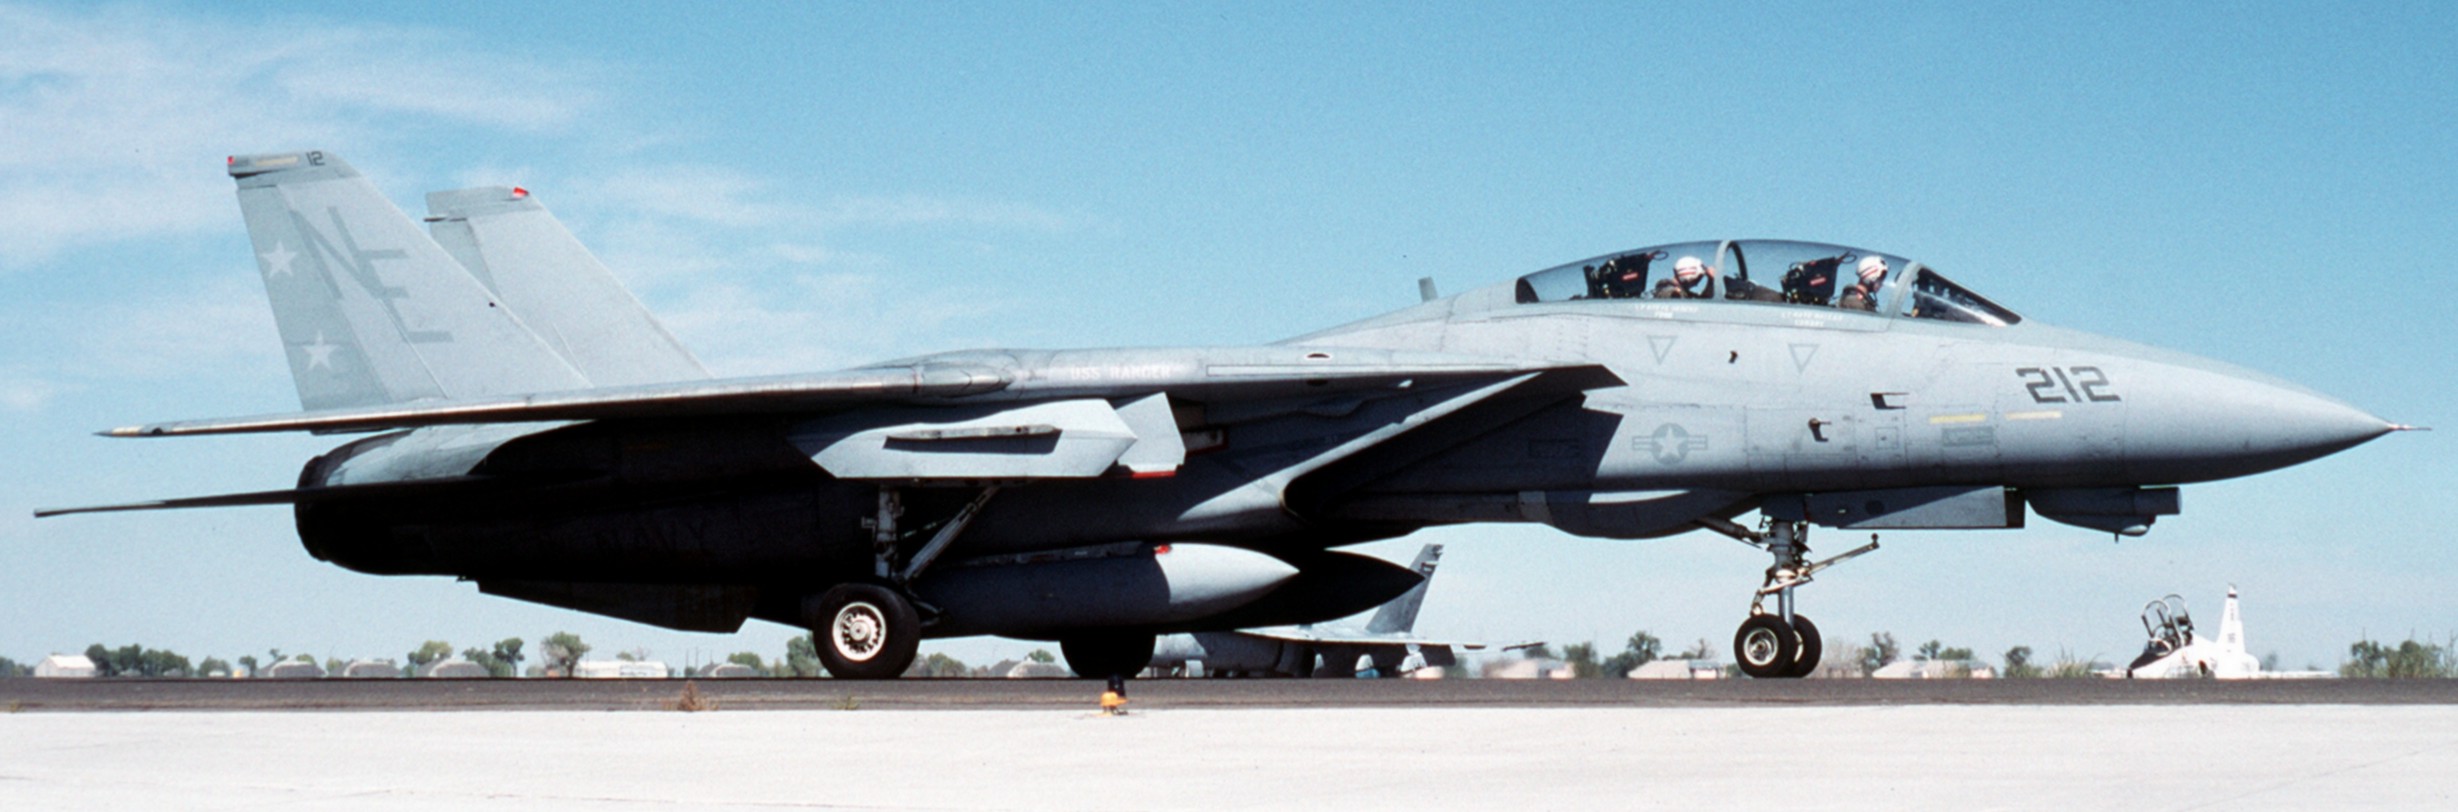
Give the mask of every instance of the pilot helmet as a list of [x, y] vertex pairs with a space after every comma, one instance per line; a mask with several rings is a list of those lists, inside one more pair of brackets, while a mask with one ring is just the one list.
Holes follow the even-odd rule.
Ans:
[[1863, 257], [1858, 264], [1858, 276], [1863, 284], [1873, 286], [1880, 282], [1889, 270], [1888, 266], [1883, 258], [1875, 255]]
[[1675, 264], [1675, 276], [1685, 287], [1705, 275], [1705, 264], [1696, 256], [1682, 256]]

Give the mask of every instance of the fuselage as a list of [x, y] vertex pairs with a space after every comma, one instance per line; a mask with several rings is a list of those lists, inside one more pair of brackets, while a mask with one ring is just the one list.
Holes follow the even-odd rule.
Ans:
[[[1872, 313], [1802, 302], [1532, 294], [1555, 270], [1263, 347], [959, 352], [881, 365], [963, 369], [1021, 385], [899, 413], [993, 415], [1066, 396], [1125, 402], [1165, 393], [1185, 458], [1164, 476], [963, 477], [907, 483], [900, 509], [917, 527], [943, 523], [990, 486], [1004, 487], [947, 551], [945, 561], [993, 561], [1116, 543], [1211, 542], [1295, 557], [1442, 523], [1540, 521], [1582, 535], [1640, 538], [1673, 534], [1770, 504], [1844, 504], [1853, 521], [1959, 495], [2026, 494], [2042, 516], [2134, 533], [2174, 507], [2174, 492], [2143, 489], [2253, 474], [2325, 455], [2390, 431], [2387, 423], [2318, 393], [2220, 362], [2025, 321], [1906, 262], [1897, 282]], [[723, 422], [624, 421], [422, 428], [350, 444], [308, 466], [303, 486], [477, 476], [499, 486], [300, 505], [302, 537], [318, 556], [369, 572], [447, 574], [498, 581], [547, 578], [669, 583], [822, 583], [860, 576], [871, 567], [877, 539], [868, 526], [882, 482], [833, 476], [825, 461], [859, 416], [774, 414]], [[1225, 369], [1389, 364], [1396, 354], [1589, 370], [1587, 377], [1492, 377], [1216, 399], [1204, 394]], [[2020, 526], [2022, 508], [2010, 500], [2012, 517], [1950, 518], [1938, 527]], [[1179, 383], [1154, 390], [1119, 391], [1120, 370]]]

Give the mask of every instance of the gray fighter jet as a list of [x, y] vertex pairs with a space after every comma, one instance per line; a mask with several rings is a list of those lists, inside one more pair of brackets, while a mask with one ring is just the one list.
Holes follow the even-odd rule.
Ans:
[[1753, 240], [1678, 243], [1597, 257], [1522, 276], [1402, 310], [1264, 346], [951, 352], [810, 375], [713, 380], [521, 190], [474, 190], [436, 196], [432, 238], [330, 152], [233, 157], [228, 163], [304, 412], [128, 426], [110, 437], [168, 437], [249, 432], [364, 433], [307, 463], [294, 488], [53, 512], [286, 503], [311, 554], [362, 573], [460, 576], [484, 592], [685, 630], [730, 631], [754, 617], [814, 630], [823, 664], [838, 677], [887, 678], [905, 671], [921, 638], [989, 634], [1059, 642], [1073, 669], [1087, 675], [1133, 673], [1152, 659], [1155, 634], [1319, 622], [1375, 607], [1421, 582], [1415, 572], [1336, 548], [1450, 523], [1539, 522], [1579, 535], [1638, 540], [1706, 528], [1761, 548], [1773, 559], [1734, 641], [1741, 669], [1757, 677], [1802, 676], [1818, 662], [1821, 640], [1794, 595], [1827, 567], [1876, 545], [1814, 561], [1809, 528], [2011, 528], [2033, 515], [2128, 535], [2180, 510], [2176, 485], [2254, 474], [2324, 456], [2401, 428], [2317, 392], [2216, 361], [2038, 324], [1906, 257], [1826, 244]]
[[[1413, 634], [1414, 624], [1439, 562], [1442, 544], [1424, 544], [1409, 569], [1423, 578], [1417, 585], [1378, 608], [1363, 628], [1307, 624], [1222, 631], [1198, 631], [1159, 636], [1150, 667], [1167, 670], [1185, 668], [1190, 661], [1201, 662], [1207, 676], [1298, 676], [1346, 677], [1369, 673], [1384, 677], [1401, 677], [1425, 667], [1455, 666], [1459, 649], [1480, 650], [1488, 645], [1482, 642], [1430, 639]], [[1505, 649], [1537, 646], [1532, 642], [1509, 645]]]

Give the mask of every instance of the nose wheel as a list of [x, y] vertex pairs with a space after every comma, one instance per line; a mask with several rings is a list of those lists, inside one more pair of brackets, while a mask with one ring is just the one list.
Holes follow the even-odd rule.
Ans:
[[[1752, 602], [1750, 613], [1734, 635], [1734, 656], [1740, 670], [1750, 677], [1764, 679], [1805, 677], [1817, 669], [1823, 652], [1823, 640], [1815, 624], [1794, 610], [1794, 590], [1810, 582], [1819, 571], [1879, 548], [1874, 533], [1871, 543], [1823, 561], [1811, 562], [1807, 557], [1807, 522], [1773, 521], [1766, 532], [1753, 531], [1728, 521], [1702, 523], [1711, 529], [1771, 553], [1774, 560]], [[1773, 608], [1767, 606], [1769, 596], [1775, 598]]]

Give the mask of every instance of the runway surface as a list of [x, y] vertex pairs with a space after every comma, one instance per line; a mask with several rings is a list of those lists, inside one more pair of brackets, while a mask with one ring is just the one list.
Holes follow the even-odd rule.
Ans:
[[[1133, 681], [1130, 692], [1138, 705], [1156, 708], [1302, 708], [1761, 707], [1911, 705], [2185, 705], [2458, 704], [2458, 680], [2351, 680], [2179, 681], [2077, 680], [1520, 681], [1508, 680], [1148, 680]], [[90, 710], [656, 710], [669, 708], [684, 688], [680, 680], [51, 680], [0, 680], [0, 706], [22, 711]], [[1100, 684], [1082, 680], [695, 680], [693, 689], [725, 709], [1023, 710], [1088, 708]]]
[[715, 711], [673, 712], [682, 681], [1, 681], [0, 810], [112, 808], [417, 810], [1460, 809], [2344, 809], [2458, 808], [2458, 689], [2450, 682], [1845, 681], [1676, 683], [1451, 681], [1137, 681], [1128, 717], [1094, 715], [1092, 681], [698, 681]]

